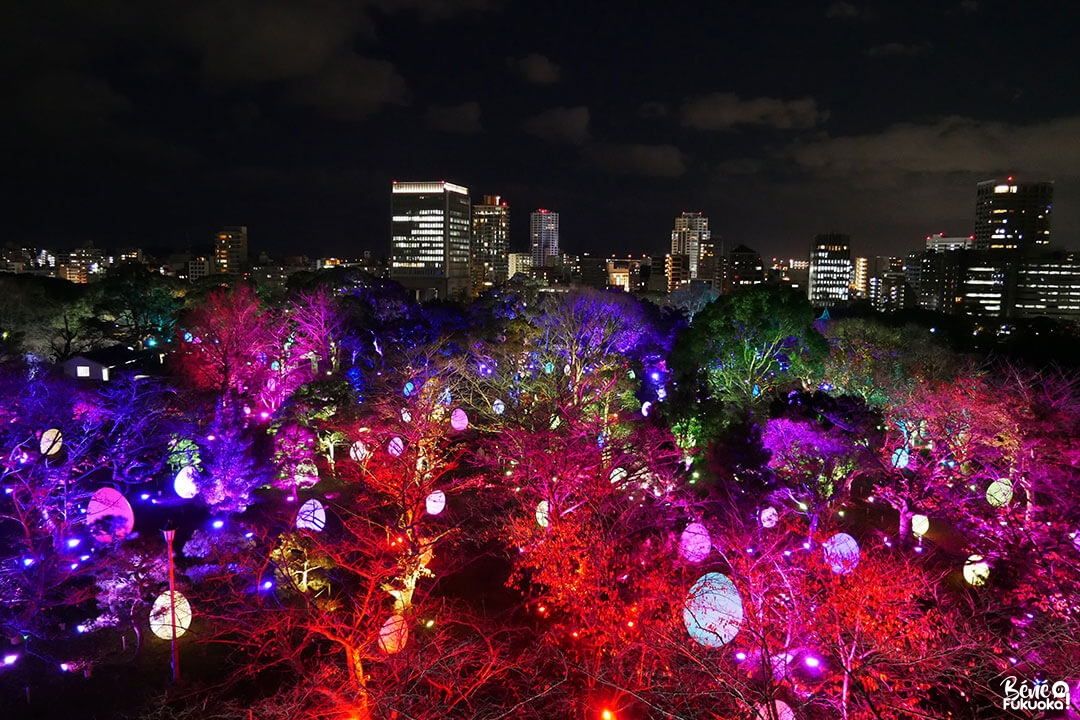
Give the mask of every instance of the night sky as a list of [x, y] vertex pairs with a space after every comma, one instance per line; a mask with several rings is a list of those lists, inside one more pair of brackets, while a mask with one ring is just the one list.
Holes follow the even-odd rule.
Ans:
[[1075, 32], [1080, 11], [1075, 3], [961, 1], [893, 2], [502, 2], [495, 0], [176, 0], [142, 1], [5, 2], [0, 10], [0, 83], [4, 90], [0, 148], [5, 180], [0, 207], [0, 240], [10, 245], [183, 247], [205, 245], [222, 224], [247, 224], [252, 249], [314, 256], [388, 250], [390, 181], [448, 179], [470, 187], [473, 198], [498, 193], [511, 203], [513, 248], [525, 249], [530, 211], [540, 206], [560, 211], [564, 252], [665, 252], [675, 214], [702, 209], [727, 247], [744, 243], [764, 253], [804, 256], [813, 234], [833, 230], [850, 233], [856, 255], [913, 250], [929, 232], [971, 233], [977, 181], [1001, 175], [1056, 182], [1054, 237], [1063, 247], [1080, 248], [1080, 89]]

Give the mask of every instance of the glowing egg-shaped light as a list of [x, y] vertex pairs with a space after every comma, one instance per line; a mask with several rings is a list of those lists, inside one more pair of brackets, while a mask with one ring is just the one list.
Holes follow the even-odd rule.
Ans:
[[984, 585], [988, 580], [990, 573], [990, 566], [981, 555], [975, 554], [970, 556], [966, 561], [963, 570], [963, 576], [966, 582], [971, 585], [976, 587]]
[[[157, 637], [167, 640], [182, 636], [190, 626], [192, 611], [189, 601], [179, 592], [172, 593], [165, 591], [155, 600], [150, 611], [149, 620], [151, 630]], [[175, 625], [172, 623], [175, 613]]]
[[463, 431], [468, 427], [469, 423], [468, 415], [465, 410], [461, 408], [456, 408], [451, 415], [451, 427], [456, 431]]
[[1013, 496], [1013, 486], [1012, 481], [1008, 478], [1001, 478], [991, 483], [986, 492], [986, 498], [988, 503], [995, 507], [1003, 507], [1009, 504]]
[[822, 546], [826, 561], [830, 565], [833, 572], [840, 574], [848, 574], [858, 566], [860, 558], [860, 549], [858, 543], [851, 535], [844, 533], [837, 533], [824, 542]]
[[395, 436], [389, 441], [387, 449], [390, 455], [397, 457], [403, 453], [404, 449], [404, 441], [399, 437]]
[[500, 399], [496, 399], [493, 403], [492, 407], [493, 411], [496, 415], [500, 415], [504, 413], [505, 409], [505, 403]]
[[406, 408], [402, 408], [400, 414], [401, 418], [404, 423], [410, 423], [412, 419], [411, 412]]
[[910, 451], [906, 446], [898, 448], [892, 453], [891, 462], [892, 466], [897, 469], [903, 469], [907, 467], [910, 461]]
[[623, 481], [628, 477], [628, 473], [626, 469], [622, 467], [616, 467], [610, 472], [609, 477], [610, 482], [614, 484]]
[[697, 580], [690, 589], [684, 603], [683, 616], [684, 624], [692, 640], [705, 647], [720, 647], [728, 643], [737, 635], [743, 620], [743, 604], [738, 590], [730, 578], [720, 573], [707, 573]]
[[408, 627], [407, 622], [403, 616], [395, 614], [388, 618], [380, 629], [378, 642], [380, 650], [386, 654], [391, 655], [400, 652], [406, 645], [408, 638]]
[[134, 515], [132, 507], [125, 497], [115, 489], [106, 487], [98, 490], [93, 494], [87, 505], [86, 522], [91, 531], [92, 536], [100, 542], [110, 542], [115, 539], [122, 540], [134, 529]]
[[693, 564], [698, 564], [707, 558], [712, 549], [710, 533], [702, 523], [694, 522], [687, 525], [680, 537], [679, 548], [679, 554], [686, 561]]
[[564, 375], [570, 375], [571, 373], [571, 368], [570, 364], [566, 364], [563, 369]]
[[759, 514], [759, 521], [764, 528], [770, 529], [774, 527], [778, 524], [779, 514], [776, 508], [770, 506], [762, 509]]
[[550, 376], [554, 371], [554, 364], [551, 362], [547, 362], [544, 367], [544, 372]]
[[926, 515], [916, 514], [911, 517], [911, 525], [912, 533], [919, 538], [927, 533], [929, 529], [929, 519]]
[[179, 497], [186, 499], [193, 499], [198, 493], [198, 487], [196, 483], [197, 471], [194, 466], [185, 466], [176, 473], [173, 484], [174, 490]]
[[445, 509], [446, 503], [446, 496], [444, 491], [440, 490], [435, 490], [428, 495], [425, 501], [425, 505], [427, 513], [433, 515], [438, 515]]
[[759, 704], [755, 706], [755, 713], [752, 720], [770, 720], [775, 717], [778, 720], [796, 720], [795, 714], [789, 705], [782, 701], [778, 700], [773, 703], [771, 710], [768, 705]]
[[537, 505], [535, 513], [535, 517], [537, 524], [541, 527], [545, 528], [549, 526], [549, 522], [550, 506], [548, 500], [542, 500]]
[[367, 459], [370, 453], [366, 446], [363, 442], [358, 440], [353, 443], [350, 447], [349, 453], [351, 459], [357, 462], [362, 462]]
[[415, 386], [414, 382], [409, 381], [404, 385], [403, 392], [404, 397], [410, 397], [415, 390]]
[[551, 418], [550, 427], [553, 430], [558, 428], [561, 424], [561, 418], [556, 414], [552, 414]]
[[444, 389], [442, 396], [441, 401], [443, 405], [448, 406], [452, 403], [452, 395], [451, 391], [449, 387]]
[[43, 432], [40, 441], [39, 447], [42, 455], [54, 455], [60, 451], [62, 446], [62, 434], [60, 430], [55, 428], [51, 428]]
[[304, 529], [311, 530], [315, 532], [322, 532], [325, 528], [327, 520], [327, 515], [326, 510], [322, 503], [317, 499], [310, 499], [302, 504], [297, 513], [295, 524], [298, 529]]
[[641, 406], [641, 413], [643, 417], [647, 417], [651, 411], [652, 405], [652, 401], [644, 401]]

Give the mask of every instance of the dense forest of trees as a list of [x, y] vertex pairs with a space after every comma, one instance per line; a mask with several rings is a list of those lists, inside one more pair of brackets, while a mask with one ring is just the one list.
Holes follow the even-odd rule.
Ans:
[[[300, 278], [288, 296], [266, 298], [243, 284], [190, 291], [135, 274], [86, 293], [57, 294], [29, 284], [5, 298], [5, 348], [0, 370], [0, 605], [0, 716], [57, 717], [94, 698], [86, 717], [175, 718], [732, 718], [772, 720], [1033, 717], [1002, 708], [1003, 683], [1070, 683], [1075, 706], [1080, 678], [1080, 384], [1060, 367], [964, 354], [935, 342], [947, 333], [859, 318], [818, 321], [804, 298], [767, 288], [665, 308], [618, 292], [543, 293], [515, 284], [464, 305], [415, 305], [396, 287], [361, 274], [335, 272]], [[167, 350], [167, 374], [92, 382], [65, 377], [56, 362], [92, 339]], [[169, 589], [165, 523], [176, 523], [176, 584], [194, 612], [178, 642], [180, 680], [170, 684], [168, 640], [151, 633], [156, 600]]]

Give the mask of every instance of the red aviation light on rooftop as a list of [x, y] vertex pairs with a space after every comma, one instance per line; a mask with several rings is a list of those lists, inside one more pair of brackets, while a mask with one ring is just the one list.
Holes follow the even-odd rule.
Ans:
[[1010, 183], [1014, 181], [1014, 177], [1010, 175], [1007, 179]]
[[537, 212], [542, 214], [546, 214], [549, 213], [549, 210], [545, 208], [538, 208]]

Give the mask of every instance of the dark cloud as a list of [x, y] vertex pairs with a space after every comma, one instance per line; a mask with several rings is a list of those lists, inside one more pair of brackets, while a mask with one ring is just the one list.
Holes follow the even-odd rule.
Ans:
[[390, 62], [361, 57], [351, 53], [339, 56], [315, 76], [295, 81], [286, 96], [289, 100], [298, 104], [310, 106], [332, 117], [340, 119], [359, 119], [373, 114], [387, 105], [404, 104], [408, 101], [408, 92], [405, 81]]
[[458, 105], [448, 106], [430, 106], [427, 111], [427, 122], [430, 127], [445, 132], [461, 134], [477, 134], [484, 131], [480, 120], [481, 110], [479, 103], [475, 102], [465, 102]]
[[132, 105], [128, 98], [114, 89], [108, 81], [99, 77], [81, 74], [58, 72], [35, 77], [29, 81], [13, 104], [14, 111], [19, 114], [22, 126], [55, 138], [85, 139], [86, 132], [107, 129], [115, 117], [129, 111]]
[[598, 144], [588, 149], [587, 154], [594, 167], [603, 171], [618, 174], [628, 174], [667, 178], [679, 177], [687, 171], [682, 152], [676, 147], [669, 144], [655, 145], [633, 144]]
[[836, 0], [830, 3], [826, 9], [825, 14], [826, 18], [839, 19], [854, 19], [860, 16], [860, 10], [854, 5], [843, 0]]
[[654, 119], [667, 117], [670, 113], [668, 106], [664, 103], [653, 101], [648, 101], [641, 104], [638, 109], [638, 116], [645, 119]]
[[528, 82], [538, 85], [550, 85], [558, 82], [560, 75], [560, 67], [545, 56], [535, 53], [519, 59], [511, 58], [507, 60], [508, 66], [518, 73]]
[[682, 125], [701, 130], [730, 130], [740, 126], [765, 126], [780, 129], [807, 128], [823, 122], [829, 114], [818, 109], [816, 102], [811, 98], [788, 100], [765, 97], [743, 100], [731, 93], [716, 93], [687, 100], [681, 108]]
[[589, 139], [589, 121], [590, 117], [589, 108], [582, 106], [569, 108], [560, 107], [549, 110], [529, 119], [522, 125], [522, 129], [529, 134], [554, 143], [582, 144]]
[[385, 12], [406, 11], [415, 11], [420, 19], [426, 22], [436, 21], [451, 17], [462, 13], [494, 11], [501, 10], [504, 4], [503, 0], [373, 0], [372, 5]]
[[911, 44], [897, 42], [893, 42], [870, 47], [866, 52], [867, 56], [872, 57], [911, 57], [928, 54], [932, 51], [932, 47], [929, 43]]

